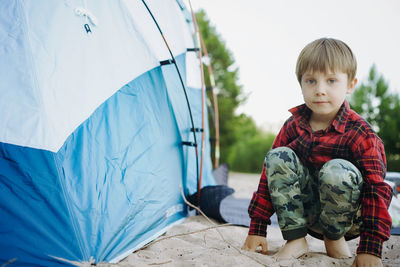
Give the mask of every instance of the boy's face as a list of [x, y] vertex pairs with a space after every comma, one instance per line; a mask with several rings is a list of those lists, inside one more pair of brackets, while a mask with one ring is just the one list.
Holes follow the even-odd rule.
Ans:
[[313, 118], [320, 120], [331, 121], [336, 115], [344, 101], [346, 96], [347, 95], [352, 93], [358, 80], [356, 79], [349, 81], [346, 73], [340, 72], [333, 72], [329, 70], [327, 73], [319, 72], [307, 72], [302, 76], [301, 85], [303, 95], [305, 103], [313, 112]]

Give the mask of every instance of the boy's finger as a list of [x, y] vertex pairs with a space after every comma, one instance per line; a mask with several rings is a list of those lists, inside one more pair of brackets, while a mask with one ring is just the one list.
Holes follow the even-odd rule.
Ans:
[[253, 248], [249, 246], [244, 245], [242, 248], [243, 249], [247, 251], [255, 251], [255, 248]]
[[263, 242], [261, 245], [262, 247], [262, 254], [265, 254], [266, 255], [268, 251], [268, 247], [266, 243]]
[[249, 248], [247, 244], [245, 242], [241, 248], [243, 250], [249, 251]]
[[254, 245], [250, 244], [246, 244], [246, 242], [242, 247], [241, 249], [243, 250], [250, 251], [255, 251], [256, 249], [257, 248], [252, 246]]

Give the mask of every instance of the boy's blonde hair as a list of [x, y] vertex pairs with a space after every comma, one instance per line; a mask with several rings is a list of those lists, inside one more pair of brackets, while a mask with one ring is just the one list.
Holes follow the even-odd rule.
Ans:
[[351, 82], [355, 78], [357, 67], [356, 59], [349, 46], [342, 41], [331, 38], [322, 38], [314, 41], [305, 46], [299, 55], [296, 66], [296, 75], [300, 85], [302, 77], [308, 71], [314, 72], [317, 71], [326, 73], [330, 70], [334, 72], [339, 71], [346, 73], [348, 76], [348, 81]]

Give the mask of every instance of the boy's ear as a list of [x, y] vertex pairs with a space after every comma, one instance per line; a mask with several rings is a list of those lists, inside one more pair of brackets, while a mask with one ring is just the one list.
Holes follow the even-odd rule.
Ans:
[[353, 93], [354, 90], [358, 81], [357, 78], [354, 78], [353, 81], [350, 82], [347, 90], [347, 94], [349, 94]]

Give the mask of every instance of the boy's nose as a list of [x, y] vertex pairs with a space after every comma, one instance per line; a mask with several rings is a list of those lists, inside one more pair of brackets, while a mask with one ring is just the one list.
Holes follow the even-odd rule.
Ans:
[[327, 92], [326, 91], [323, 85], [317, 85], [315, 91], [316, 95], [323, 95]]

